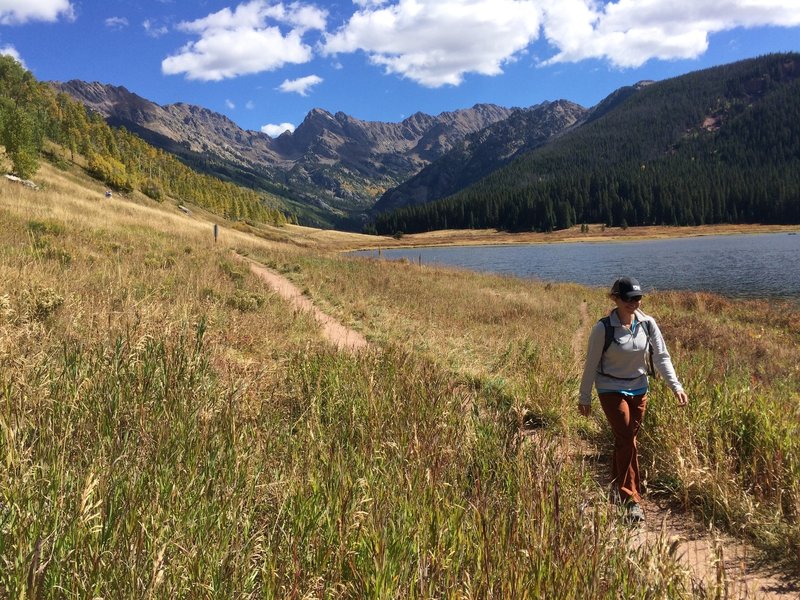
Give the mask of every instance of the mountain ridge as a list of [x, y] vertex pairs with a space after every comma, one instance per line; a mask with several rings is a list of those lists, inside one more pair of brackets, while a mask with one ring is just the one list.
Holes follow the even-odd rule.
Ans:
[[[756, 180], [767, 186], [769, 180], [751, 169], [783, 168], [796, 142], [796, 128], [781, 126], [780, 108], [758, 102], [797, 76], [798, 54], [789, 53], [760, 57], [696, 71], [659, 82], [647, 80], [619, 88], [589, 110], [565, 99], [522, 108], [482, 104], [433, 116], [418, 112], [397, 123], [362, 121], [344, 113], [312, 108], [295, 131], [272, 138], [262, 133], [242, 129], [222, 114], [186, 103], [159, 106], [120, 87], [75, 81], [53, 85], [104, 116], [109, 123], [126, 127], [160, 148], [173, 152], [190, 165], [219, 177], [282, 196], [303, 224], [344, 229], [372, 229], [391, 233], [454, 227], [496, 227], [515, 230], [551, 230], [581, 221], [632, 224], [687, 224], [751, 219], [760, 211], [771, 219], [788, 219], [795, 181], [781, 172], [780, 210], [772, 210], [753, 186]], [[749, 112], [751, 105], [760, 107], [775, 143], [764, 145], [757, 130], [762, 126]], [[763, 155], [779, 154], [772, 168], [752, 151], [758, 145]], [[446, 202], [449, 208], [420, 208], [434, 201]], [[396, 219], [383, 217], [394, 210], [408, 211]], [[750, 181], [741, 181], [744, 166], [749, 169]], [[791, 113], [796, 109], [792, 100], [782, 100]], [[695, 182], [695, 190], [682, 190], [687, 181]], [[457, 206], [465, 199], [469, 210]]]
[[384, 191], [397, 185], [452, 148], [467, 135], [506, 118], [516, 110], [491, 104], [477, 104], [470, 108], [444, 112], [434, 116], [418, 112], [397, 123], [360, 120], [341, 112], [333, 113], [321, 108], [312, 108], [294, 132], [285, 132], [274, 139], [261, 132], [243, 129], [227, 117], [209, 109], [183, 102], [161, 105], [141, 97], [123, 86], [71, 80], [67, 82], [47, 82], [57, 91], [65, 93], [101, 115], [112, 125], [125, 127], [156, 146], [174, 153], [187, 163], [217, 176], [279, 193], [311, 208], [315, 212], [309, 224], [323, 225], [332, 216], [330, 223], [364, 222], [366, 213]]

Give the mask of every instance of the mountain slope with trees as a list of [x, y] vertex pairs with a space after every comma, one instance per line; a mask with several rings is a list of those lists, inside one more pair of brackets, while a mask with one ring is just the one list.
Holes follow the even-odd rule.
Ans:
[[115, 190], [126, 192], [138, 190], [157, 201], [169, 197], [176, 201], [193, 204], [230, 219], [276, 224], [285, 223], [285, 206], [279, 198], [244, 188], [192, 170], [167, 152], [157, 149], [123, 128], [111, 128], [99, 114], [88, 112], [84, 106], [63, 93], [56, 93], [50, 86], [39, 82], [13, 58], [0, 55], [0, 139], [12, 171], [24, 179], [34, 175], [44, 154], [48, 153], [55, 162], [72, 161], [81, 165], [93, 176]]
[[399, 186], [388, 191], [380, 198], [373, 209], [375, 213], [385, 212], [409, 204], [422, 204], [446, 197], [479, 180], [523, 153], [545, 144], [554, 136], [559, 134], [585, 117], [588, 111], [579, 105], [565, 100], [559, 100], [516, 111], [506, 119], [491, 125], [480, 131], [466, 136], [463, 141], [443, 156], [426, 167], [416, 175]]
[[530, 230], [547, 231], [584, 222], [602, 222], [614, 227], [651, 224], [684, 225], [720, 223], [800, 223], [800, 55], [792, 53], [766, 56], [696, 72], [665, 81], [620, 90], [599, 105], [585, 123], [544, 146], [526, 154], [468, 188], [441, 201], [408, 207], [376, 217], [375, 226], [379, 233], [416, 232], [450, 228], [497, 228], [512, 231]]

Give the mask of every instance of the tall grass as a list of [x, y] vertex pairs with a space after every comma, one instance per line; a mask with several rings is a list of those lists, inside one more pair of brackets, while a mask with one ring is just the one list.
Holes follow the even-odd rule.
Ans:
[[562, 463], [558, 440], [548, 436], [530, 444], [510, 444], [518, 432], [472, 408], [481, 395], [465, 388], [454, 394], [453, 384], [435, 367], [394, 352], [355, 358], [322, 352], [293, 354], [280, 384], [261, 378], [224, 387], [209, 364], [202, 323], [172, 340], [121, 337], [91, 347], [73, 343], [41, 356], [22, 377], [2, 372], [3, 490], [0, 586], [6, 596], [197, 597], [553, 597], [619, 597], [683, 597], [687, 585], [665, 548], [644, 549], [632, 560], [620, 528], [582, 469]]
[[[101, 203], [64, 175], [51, 172], [50, 192], [40, 193], [3, 187], [0, 199], [0, 519], [0, 595], [7, 597], [184, 597], [471, 598], [504, 597], [685, 598], [697, 593], [664, 539], [646, 546], [634, 546], [579, 451], [582, 437], [602, 435], [602, 421], [585, 423], [573, 417], [579, 361], [572, 353], [573, 336], [591, 324], [581, 322], [578, 301], [587, 298], [591, 315], [605, 307], [600, 293], [583, 288], [335, 257], [230, 230], [214, 245], [207, 227], [174, 214], [159, 217], [151, 205]], [[228, 250], [232, 246], [289, 275], [316, 303], [366, 334], [377, 351], [353, 356], [332, 353], [309, 316], [297, 313], [262, 285]], [[696, 448], [703, 423], [679, 422], [692, 438], [673, 440], [667, 418], [680, 419], [680, 413], [654, 413], [647, 443], [653, 482], [674, 482], [675, 497], [706, 498], [714, 506], [756, 494], [731, 484], [716, 498], [688, 479], [709, 464], [705, 449], [687, 473], [673, 465], [671, 451]], [[689, 382], [717, 369], [745, 369], [750, 357], [724, 364], [695, 348], [685, 331], [675, 344], [677, 361]], [[764, 483], [764, 506], [796, 502], [796, 488], [778, 499], [770, 494], [777, 476], [796, 483], [796, 447], [777, 435], [771, 444], [787, 457]], [[670, 335], [692, 309], [667, 296], [657, 308]], [[784, 432], [791, 415], [784, 414], [755, 431], [748, 465], [761, 456], [763, 432]], [[746, 329], [737, 305], [725, 305], [713, 317]], [[782, 366], [794, 358], [763, 340], [758, 350]], [[777, 369], [759, 374], [790, 391], [793, 381]], [[543, 429], [530, 436], [520, 433], [530, 414]], [[775, 520], [791, 538], [797, 526], [783, 515]], [[737, 510], [728, 510], [731, 524], [746, 520]], [[792, 332], [790, 319], [768, 330]], [[717, 477], [736, 471], [753, 478], [739, 463]], [[780, 395], [764, 396], [779, 407]]]
[[794, 305], [762, 302], [730, 302], [712, 296], [668, 294], [663, 300], [668, 326], [675, 337], [677, 361], [682, 365], [693, 399], [690, 411], [682, 413], [663, 403], [652, 405], [645, 433], [650, 441], [653, 484], [670, 490], [685, 506], [693, 507], [706, 519], [749, 537], [765, 550], [800, 567], [800, 372], [800, 315]]

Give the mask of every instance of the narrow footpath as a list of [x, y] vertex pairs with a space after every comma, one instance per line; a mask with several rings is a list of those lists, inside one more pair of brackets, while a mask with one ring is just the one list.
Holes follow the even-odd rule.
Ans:
[[285, 277], [271, 270], [254, 260], [243, 257], [248, 263], [252, 272], [267, 283], [276, 293], [288, 301], [297, 309], [304, 312], [309, 312], [321, 326], [323, 337], [338, 349], [351, 352], [358, 352], [368, 348], [369, 344], [362, 334], [341, 324], [337, 320], [323, 312], [318, 308], [290, 281]]
[[[646, 516], [646, 522], [638, 528], [632, 540], [634, 547], [666, 540], [669, 546], [675, 545], [675, 554], [691, 575], [693, 582], [701, 584], [708, 590], [720, 590], [714, 597], [730, 600], [761, 599], [800, 599], [800, 582], [795, 581], [770, 566], [761, 564], [757, 561], [758, 551], [742, 541], [722, 532], [709, 530], [704, 524], [685, 513], [674, 512], [667, 503], [644, 498], [643, 504]], [[572, 339], [572, 347], [577, 368], [582, 372], [588, 334], [595, 321], [589, 316], [586, 301], [579, 305], [580, 324]], [[603, 488], [607, 488], [609, 476], [604, 473], [595, 473], [596, 479]], [[601, 452], [596, 448], [585, 448], [580, 451], [584, 458], [588, 455], [599, 456]], [[608, 464], [594, 459], [591, 464], [608, 469]]]

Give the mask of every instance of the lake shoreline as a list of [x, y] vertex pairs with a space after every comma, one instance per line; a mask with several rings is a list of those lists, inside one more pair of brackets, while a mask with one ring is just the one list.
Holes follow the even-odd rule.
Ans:
[[677, 227], [655, 226], [632, 227], [626, 228], [604, 227], [599, 224], [589, 224], [589, 233], [581, 233], [580, 226], [548, 233], [526, 232], [512, 233], [495, 230], [445, 230], [416, 234], [406, 234], [399, 238], [391, 238], [383, 237], [378, 240], [357, 240], [343, 241], [341, 252], [393, 249], [448, 247], [453, 246], [494, 246], [573, 243], [604, 243], [733, 235], [780, 233], [795, 234], [800, 232], [800, 225], [712, 225]]

